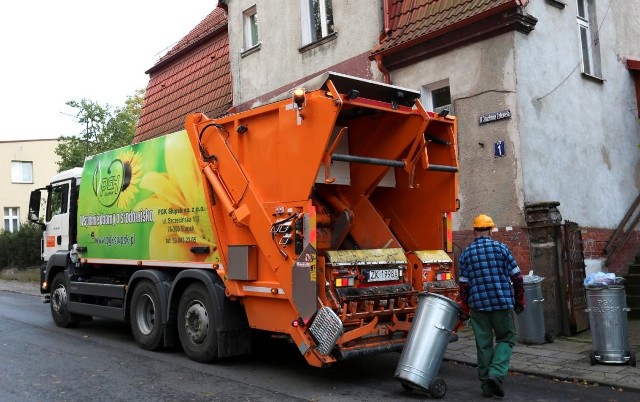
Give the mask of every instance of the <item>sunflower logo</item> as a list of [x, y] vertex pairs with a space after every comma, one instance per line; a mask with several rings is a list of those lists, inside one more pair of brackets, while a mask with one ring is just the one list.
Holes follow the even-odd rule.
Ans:
[[[196, 162], [192, 155], [193, 152], [185, 132], [181, 135], [172, 134], [166, 137], [165, 148], [165, 159], [166, 173], [156, 172], [147, 172], [140, 181], [139, 187], [154, 194], [137, 203], [135, 209], [150, 209], [156, 211], [172, 211], [170, 219], [181, 224], [173, 224], [169, 222], [155, 221], [149, 235], [149, 257], [156, 260], [214, 262], [219, 262], [219, 255], [216, 249], [216, 243], [208, 215], [202, 183], [202, 175]], [[192, 246], [208, 246], [211, 252], [205, 255], [194, 255], [190, 250]]]
[[120, 152], [117, 157], [122, 162], [123, 176], [121, 191], [117, 200], [117, 207], [120, 209], [126, 209], [131, 204], [139, 190], [138, 186], [140, 181], [141, 175], [140, 167], [141, 159], [140, 155], [131, 149], [127, 149]]

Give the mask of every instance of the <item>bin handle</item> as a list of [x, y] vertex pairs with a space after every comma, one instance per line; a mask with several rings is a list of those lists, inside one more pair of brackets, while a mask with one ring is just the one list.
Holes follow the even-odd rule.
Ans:
[[445, 331], [449, 333], [452, 333], [452, 330], [450, 330], [441, 324], [440, 323], [436, 323], [435, 325], [434, 323], [434, 327], [441, 330]]
[[543, 298], [539, 300], [534, 299], [532, 302], [533, 302], [533, 303], [544, 302], [545, 299]]

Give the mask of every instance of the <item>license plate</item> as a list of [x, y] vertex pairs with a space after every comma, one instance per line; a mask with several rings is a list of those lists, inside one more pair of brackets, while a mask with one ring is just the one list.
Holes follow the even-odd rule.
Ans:
[[399, 280], [399, 276], [398, 269], [380, 269], [378, 270], [370, 270], [366, 272], [367, 277], [367, 281], [371, 282], [382, 281], [395, 281]]

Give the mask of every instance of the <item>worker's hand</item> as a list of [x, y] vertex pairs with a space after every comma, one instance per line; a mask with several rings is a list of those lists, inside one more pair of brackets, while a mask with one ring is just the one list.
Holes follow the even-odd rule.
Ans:
[[461, 302], [460, 305], [461, 311], [458, 316], [461, 321], [467, 321], [470, 317], [470, 310], [468, 304], [464, 302]]
[[518, 315], [522, 313], [524, 311], [526, 303], [525, 304], [525, 299], [524, 292], [520, 292], [516, 291], [516, 294], [514, 306], [514, 310]]

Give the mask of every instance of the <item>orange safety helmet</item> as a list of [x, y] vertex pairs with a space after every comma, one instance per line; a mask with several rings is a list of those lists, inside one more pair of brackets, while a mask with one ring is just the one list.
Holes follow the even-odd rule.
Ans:
[[473, 224], [473, 228], [477, 230], [484, 230], [491, 229], [495, 227], [495, 225], [491, 217], [488, 216], [484, 214], [479, 214], [474, 220]]

